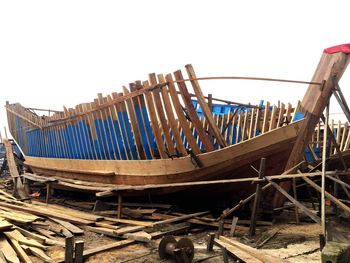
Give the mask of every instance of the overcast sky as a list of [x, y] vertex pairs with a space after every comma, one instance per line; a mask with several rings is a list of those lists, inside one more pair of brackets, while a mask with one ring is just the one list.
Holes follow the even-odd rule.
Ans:
[[[334, 0], [330, 1], [269, 1], [220, 1], [156, 1], [152, 0], [142, 1], [84, 1], [66, 0], [54, 1], [44, 0], [16, 1], [0, 0], [0, 104], [5, 106], [5, 101], [18, 102], [25, 106], [55, 109], [61, 110], [63, 105], [71, 107], [78, 103], [91, 101], [99, 91], [105, 94], [121, 90], [122, 86], [134, 81], [147, 79], [148, 72], [167, 73], [184, 68], [185, 64], [191, 63], [196, 71], [198, 77], [217, 76], [246, 76], [280, 78], [310, 81], [324, 48], [335, 45], [350, 42], [350, 30], [349, 1]], [[200, 82], [205, 93], [212, 93], [217, 97], [244, 102], [258, 103], [261, 98], [273, 102], [279, 100], [294, 103], [303, 96], [307, 86], [256, 82], [242, 83], [238, 81], [228, 81], [212, 82]], [[350, 69], [340, 83], [346, 97], [350, 98]], [[5, 110], [1, 106], [0, 115], [1, 132], [5, 123]], [[333, 112], [340, 111], [333, 106]]]

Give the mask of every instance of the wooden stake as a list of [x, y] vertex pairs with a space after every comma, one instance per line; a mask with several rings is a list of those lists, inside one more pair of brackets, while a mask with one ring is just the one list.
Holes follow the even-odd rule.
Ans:
[[73, 263], [74, 245], [74, 237], [75, 236], [71, 235], [65, 238], [65, 263]]
[[236, 217], [234, 216], [232, 220], [231, 229], [230, 227], [230, 232], [229, 236], [233, 237], [235, 232], [237, 223], [238, 221], [238, 217]]
[[[250, 227], [249, 232], [249, 236], [251, 236], [251, 237], [255, 235], [256, 226], [256, 222], [257, 214], [259, 208], [262, 190], [262, 186], [260, 182], [258, 183], [257, 184], [255, 198], [252, 211]], [[263, 179], [265, 171], [266, 162], [266, 158], [261, 158], [259, 172], [259, 179]]]
[[[296, 178], [291, 179], [293, 180], [293, 193], [295, 200], [297, 200], [297, 196], [296, 183]], [[299, 220], [298, 207], [297, 206], [293, 207], [295, 208], [295, 214], [296, 220], [296, 224], [299, 224], [300, 223]]]
[[118, 193], [118, 205], [117, 218], [120, 219], [122, 214], [122, 194], [120, 193]]
[[74, 263], [82, 263], [83, 261], [83, 254], [84, 246], [84, 242], [83, 240], [79, 240], [75, 242], [75, 252]]
[[46, 204], [50, 203], [49, 202], [49, 201], [51, 194], [51, 182], [47, 182], [46, 185]]
[[326, 107], [326, 114], [324, 123], [323, 140], [322, 160], [322, 164], [321, 189], [322, 187], [321, 196], [321, 222], [322, 232], [325, 238], [326, 236], [325, 213], [325, 181], [326, 165], [327, 143], [328, 135], [327, 137], [328, 132], [328, 128], [329, 110], [329, 102]]

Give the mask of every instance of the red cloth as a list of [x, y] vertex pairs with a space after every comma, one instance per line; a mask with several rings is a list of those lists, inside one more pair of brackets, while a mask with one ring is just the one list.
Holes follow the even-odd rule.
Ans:
[[350, 54], [350, 43], [348, 44], [344, 44], [331, 47], [324, 50], [324, 53], [333, 54], [333, 53], [342, 52], [348, 54]]

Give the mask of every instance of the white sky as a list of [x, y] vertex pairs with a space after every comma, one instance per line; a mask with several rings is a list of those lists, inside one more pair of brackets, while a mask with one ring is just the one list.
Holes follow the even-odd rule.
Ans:
[[[5, 101], [20, 102], [23, 106], [57, 109], [61, 110], [63, 105], [71, 107], [78, 103], [91, 101], [99, 91], [105, 94], [114, 91], [120, 91], [122, 86], [139, 79], [146, 80], [149, 72], [167, 73], [184, 68], [185, 64], [192, 63], [198, 76], [247, 76], [281, 78], [309, 81], [317, 65], [323, 49], [327, 47], [350, 42], [350, 30], [349, 1], [334, 0], [330, 1], [274, 1], [270, 0], [260, 1], [183, 1], [130, 0], [126, 1], [80, 1], [68, 0], [54, 1], [44, 0], [16, 1], [0, 0], [0, 104], [5, 106]], [[275, 102], [279, 100], [294, 103], [303, 96], [306, 85], [292, 85], [255, 82], [243, 83], [235, 81], [200, 82], [205, 93], [212, 93], [217, 97], [238, 101], [257, 103], [261, 98]], [[347, 98], [350, 94], [350, 69], [345, 74], [340, 84]], [[1, 106], [0, 115], [0, 127], [6, 126], [5, 111]], [[336, 108], [332, 112], [340, 112]]]

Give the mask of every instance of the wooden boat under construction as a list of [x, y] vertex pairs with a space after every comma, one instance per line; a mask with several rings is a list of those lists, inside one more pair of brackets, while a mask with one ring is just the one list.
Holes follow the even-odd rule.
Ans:
[[[257, 167], [262, 156], [267, 159], [265, 175], [280, 174], [294, 166], [303, 159], [306, 147], [329, 100], [335, 81], [339, 81], [349, 61], [348, 57], [350, 44], [326, 49], [324, 53], [302, 101], [293, 108], [290, 104], [269, 105], [269, 103], [256, 105], [244, 104], [215, 99], [203, 95], [199, 82], [209, 78], [197, 78], [191, 65], [186, 65], [187, 80], [180, 70], [168, 75], [149, 74], [149, 80], [131, 83], [129, 89], [123, 86], [123, 93], [113, 93], [105, 97], [100, 94], [92, 103], [82, 103], [73, 108], [56, 111], [50, 116], [37, 116], [38, 109], [26, 108], [17, 103], [6, 105], [9, 128], [12, 135], [25, 154], [26, 163], [36, 175], [69, 181], [78, 180], [91, 185], [112, 186], [117, 189], [131, 189], [136, 186], [165, 185], [155, 191], [159, 194], [163, 194], [186, 189], [191, 186], [167, 188], [166, 184], [235, 178], [255, 177], [257, 173], [250, 166]], [[230, 189], [237, 197], [252, 190], [252, 187], [235, 184]], [[221, 192], [229, 188], [218, 185]], [[282, 184], [287, 191], [289, 186], [287, 182]], [[189, 89], [189, 82], [194, 92], [192, 94]], [[275, 197], [276, 205], [279, 199]], [[238, 77], [225, 77], [233, 79]]]

